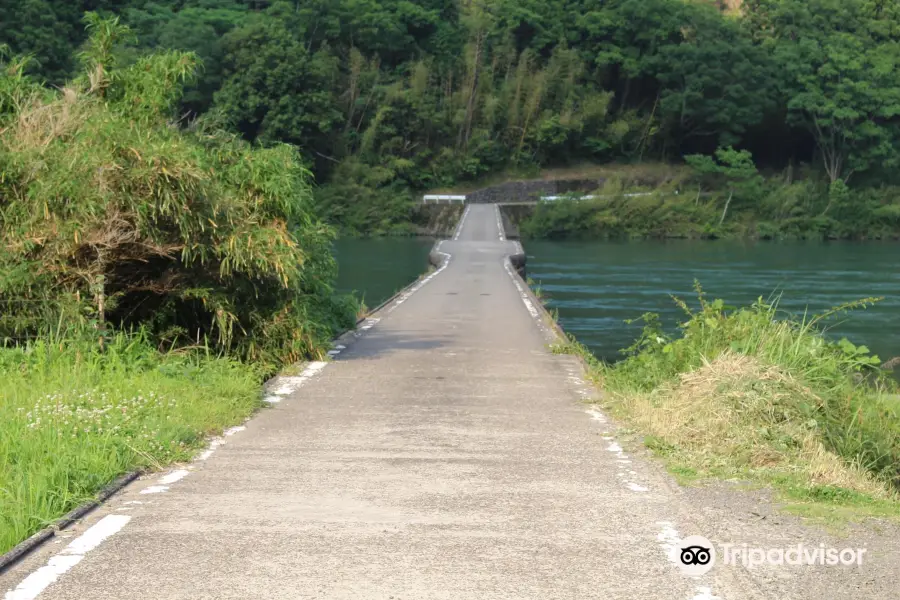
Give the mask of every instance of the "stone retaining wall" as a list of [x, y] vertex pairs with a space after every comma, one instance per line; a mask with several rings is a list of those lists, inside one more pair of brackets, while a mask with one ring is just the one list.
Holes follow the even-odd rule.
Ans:
[[582, 180], [537, 180], [509, 182], [481, 189], [467, 195], [466, 203], [509, 203], [535, 201], [541, 196], [547, 196], [564, 194], [570, 192], [589, 192], [598, 189], [603, 183], [604, 179], [586, 179]]

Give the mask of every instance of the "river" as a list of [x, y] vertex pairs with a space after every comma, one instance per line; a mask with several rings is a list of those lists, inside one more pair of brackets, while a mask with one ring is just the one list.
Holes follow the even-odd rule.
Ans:
[[[658, 312], [670, 330], [684, 316], [669, 297], [674, 294], [697, 306], [692, 288], [694, 279], [700, 280], [710, 299], [721, 298], [731, 305], [742, 305], [780, 294], [780, 308], [795, 314], [820, 312], [839, 304], [872, 295], [886, 298], [873, 307], [830, 320], [831, 335], [867, 345], [884, 360], [900, 355], [900, 246], [889, 243], [751, 242], [719, 241], [547, 242], [523, 242], [528, 258], [528, 274], [546, 295], [549, 308], [558, 310], [561, 325], [600, 357], [613, 361], [638, 335], [641, 325], [623, 323], [646, 312]], [[375, 306], [423, 272], [432, 242], [424, 239], [392, 238], [371, 240], [340, 240], [335, 247], [340, 267], [339, 290], [363, 292], [368, 306]]]
[[335, 254], [339, 267], [338, 278], [336, 284], [337, 291], [344, 293], [353, 293], [362, 298], [369, 308], [374, 308], [404, 287], [418, 278], [428, 267], [427, 257], [434, 244], [433, 240], [421, 238], [394, 237], [367, 239], [341, 238], [335, 244]]

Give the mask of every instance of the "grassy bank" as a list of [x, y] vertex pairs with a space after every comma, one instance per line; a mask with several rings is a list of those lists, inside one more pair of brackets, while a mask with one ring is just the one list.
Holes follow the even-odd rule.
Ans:
[[820, 181], [809, 180], [786, 183], [782, 178], [757, 181], [752, 190], [735, 193], [722, 183], [716, 188], [704, 187], [682, 170], [679, 175], [659, 185], [650, 184], [627, 173], [610, 178], [592, 199], [572, 197], [552, 202], [538, 204], [530, 214], [524, 214], [518, 223], [522, 237], [534, 239], [629, 239], [652, 238], [710, 239], [727, 238], [777, 239], [840, 239], [855, 240], [900, 238], [900, 189], [890, 187], [835, 191]]
[[628, 358], [614, 365], [596, 364], [594, 373], [605, 391], [605, 405], [612, 413], [642, 435], [648, 448], [663, 458], [674, 473], [686, 479], [720, 478], [770, 485], [799, 506], [821, 508], [825, 502], [828, 514], [837, 514], [832, 506], [844, 506], [854, 513], [900, 515], [900, 406], [896, 383], [886, 378], [867, 348], [846, 342], [828, 342], [819, 329], [828, 318], [849, 309], [864, 307], [875, 299], [867, 299], [821, 315], [798, 320], [779, 313], [777, 307], [761, 301], [746, 308], [729, 309], [720, 301], [707, 301], [698, 285], [700, 307], [694, 311], [679, 301], [687, 316], [675, 337], [666, 336], [655, 314], [644, 315], [644, 333], [628, 351]]
[[189, 459], [208, 437], [244, 420], [260, 405], [260, 373], [248, 365], [195, 352], [160, 354], [141, 336], [118, 335], [110, 341], [102, 354], [95, 345], [71, 341], [37, 342], [26, 347], [0, 349], [0, 550], [0, 554], [94, 495], [116, 477], [137, 467], [159, 468], [167, 464]]

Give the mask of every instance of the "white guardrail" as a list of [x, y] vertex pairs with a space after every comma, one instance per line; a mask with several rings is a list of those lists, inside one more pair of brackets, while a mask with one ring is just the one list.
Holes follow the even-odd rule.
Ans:
[[[467, 199], [467, 195], [423, 195], [423, 203], [427, 204], [431, 203], [438, 204], [446, 203], [450, 204], [455, 203], [466, 203]], [[570, 196], [555, 195], [553, 196], [544, 196], [540, 197], [540, 202], [552, 202], [568, 198], [572, 198], [576, 200], [589, 200], [597, 198], [613, 198], [617, 196], [588, 195], [578, 196]], [[642, 192], [640, 193], [629, 193], [620, 195], [626, 197], [631, 197], [652, 196], [658, 192]], [[679, 194], [676, 190], [675, 195]]]
[[[613, 198], [617, 196], [610, 196], [584, 195], [574, 197], [575, 200], [588, 200], [596, 198]], [[633, 193], [621, 194], [622, 197], [639, 197], [655, 195], [657, 192], [643, 192], [641, 193]], [[541, 201], [551, 202], [566, 198], [571, 198], [571, 196], [542, 196]], [[675, 195], [679, 194], [676, 190]]]
[[467, 198], [465, 195], [425, 195], [422, 202], [426, 204], [431, 203], [455, 203], [453, 202], [465, 203]]

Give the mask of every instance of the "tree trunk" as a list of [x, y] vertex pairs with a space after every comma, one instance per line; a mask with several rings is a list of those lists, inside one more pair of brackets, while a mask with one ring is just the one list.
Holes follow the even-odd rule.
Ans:
[[720, 227], [723, 223], [726, 217], [727, 212], [733, 197], [733, 191], [731, 191], [723, 211], [722, 215], [720, 219], [719, 225]]

